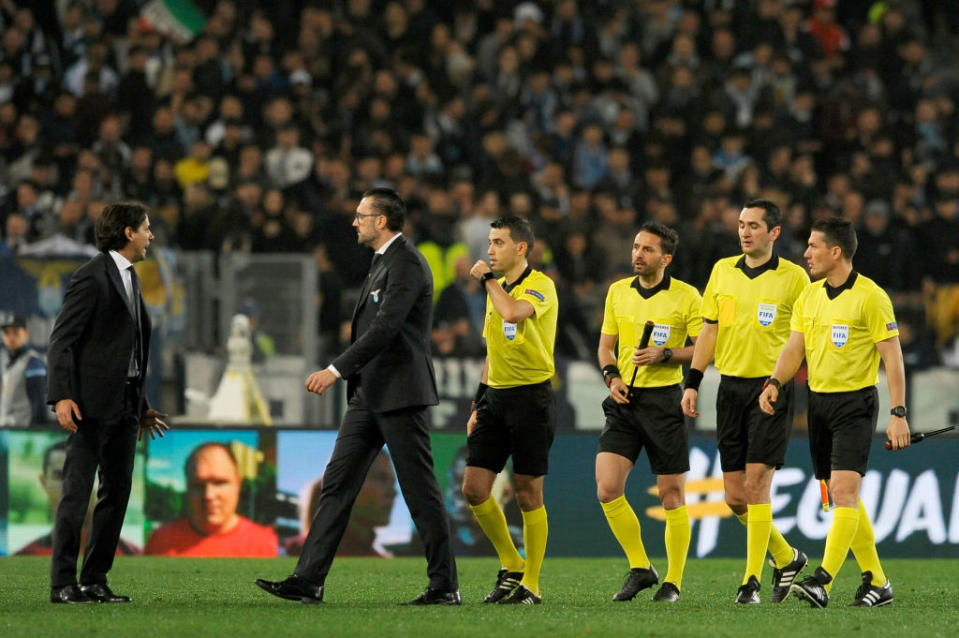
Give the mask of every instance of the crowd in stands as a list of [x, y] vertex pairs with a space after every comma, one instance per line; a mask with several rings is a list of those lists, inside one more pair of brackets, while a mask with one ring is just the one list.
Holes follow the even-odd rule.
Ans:
[[407, 233], [432, 263], [436, 292], [436, 351], [445, 354], [480, 354], [484, 296], [467, 275], [472, 261], [485, 257], [490, 220], [508, 212], [531, 218], [538, 235], [533, 262], [556, 279], [561, 297], [559, 353], [592, 359], [607, 284], [631, 273], [630, 250], [637, 226], [652, 218], [677, 229], [681, 240], [670, 274], [703, 288], [714, 260], [738, 252], [737, 217], [743, 201], [762, 196], [778, 202], [786, 220], [778, 251], [800, 264], [810, 224], [837, 213], [858, 223], [857, 269], [890, 291], [904, 325], [905, 350], [914, 367], [936, 364], [956, 333], [959, 310], [959, 96], [959, 2], [795, 0], [540, 0], [344, 0], [196, 1], [207, 14], [204, 29], [184, 44], [143, 28], [140, 0], [0, 1], [0, 255], [37, 254], [39, 246], [63, 250], [92, 242], [92, 226], [104, 202], [127, 196], [150, 204], [156, 244], [186, 250], [313, 253], [321, 276], [321, 332], [335, 341], [371, 259], [351, 226], [359, 194], [372, 186], [392, 186], [406, 199], [410, 211]]

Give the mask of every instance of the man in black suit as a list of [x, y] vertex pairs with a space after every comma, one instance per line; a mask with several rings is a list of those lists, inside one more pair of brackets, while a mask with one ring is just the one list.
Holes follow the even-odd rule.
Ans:
[[[47, 404], [54, 404], [58, 423], [70, 433], [63, 473], [62, 497], [56, 513], [51, 570], [51, 603], [130, 602], [128, 597], [114, 594], [107, 584], [107, 574], [113, 562], [131, 489], [135, 447], [139, 430], [162, 435], [167, 426], [161, 419], [166, 416], [148, 407], [142, 388], [147, 368], [151, 325], [132, 263], [143, 260], [152, 237], [146, 206], [136, 202], [121, 202], [106, 206], [96, 224], [97, 247], [102, 252], [74, 272], [53, 330], [48, 351], [48, 375]], [[79, 581], [76, 572], [82, 530], [94, 479], [99, 468], [100, 484]]]
[[360, 243], [375, 250], [372, 266], [362, 289], [352, 318], [351, 345], [327, 368], [313, 373], [306, 381], [306, 389], [321, 395], [342, 377], [347, 379], [348, 405], [333, 452], [323, 478], [323, 492], [294, 574], [279, 583], [257, 579], [258, 586], [278, 597], [309, 603], [322, 603], [325, 580], [349, 519], [350, 511], [370, 467], [385, 442], [389, 450], [404, 497], [424, 545], [428, 566], [429, 584], [424, 593], [409, 604], [460, 604], [456, 567], [451, 547], [448, 519], [435, 475], [427, 419], [427, 407], [438, 402], [429, 346], [432, 306], [432, 276], [424, 256], [401, 235], [406, 206], [394, 190], [376, 187], [364, 193], [353, 222]]

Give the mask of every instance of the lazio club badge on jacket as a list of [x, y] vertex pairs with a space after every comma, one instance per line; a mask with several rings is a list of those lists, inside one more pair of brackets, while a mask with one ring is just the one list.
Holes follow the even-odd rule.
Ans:
[[503, 320], [502, 329], [503, 329], [503, 333], [507, 340], [512, 341], [515, 339], [517, 332], [517, 324]]
[[849, 326], [844, 324], [832, 324], [831, 331], [831, 338], [833, 345], [837, 348], [842, 348], [848, 342], [849, 336]]
[[777, 314], [777, 305], [773, 303], [765, 303], [759, 302], [757, 308], [757, 319], [759, 324], [763, 327], [768, 327], [774, 322]]
[[370, 294], [374, 303], [378, 304], [380, 300], [380, 296], [379, 296], [381, 289], [377, 289], [373, 291], [372, 290]]

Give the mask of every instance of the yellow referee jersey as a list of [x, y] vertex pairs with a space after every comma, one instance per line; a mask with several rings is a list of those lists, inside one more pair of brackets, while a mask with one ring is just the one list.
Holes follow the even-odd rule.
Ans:
[[705, 321], [718, 324], [715, 364], [720, 374], [744, 378], [766, 377], [772, 374], [778, 356], [790, 335], [790, 321], [795, 300], [810, 282], [804, 268], [773, 254], [770, 260], [758, 268], [751, 268], [746, 265], [744, 256], [724, 258], [715, 263], [703, 295], [702, 314]]
[[[601, 333], [618, 337], [618, 368], [626, 383], [630, 381], [635, 366], [630, 362], [635, 346], [639, 344], [645, 322], [651, 319], [655, 324], [649, 345], [672, 348], [685, 347], [687, 336], [698, 336], [702, 328], [701, 304], [702, 300], [697, 290], [690, 285], [666, 275], [657, 287], [645, 290], [640, 286], [638, 276], [619, 280], [610, 285], [606, 299]], [[671, 362], [639, 367], [634, 386], [639, 387], [661, 387], [679, 383], [682, 379], [682, 368], [680, 363]]]
[[487, 354], [489, 362], [488, 385], [494, 388], [504, 388], [541, 383], [553, 377], [555, 369], [554, 352], [558, 311], [558, 301], [554, 282], [543, 273], [528, 268], [510, 288], [502, 277], [500, 283], [512, 298], [526, 301], [533, 305], [535, 313], [523, 321], [515, 323], [505, 321], [487, 296], [486, 317], [483, 333], [487, 346]]
[[899, 335], [891, 301], [886, 292], [870, 279], [853, 271], [846, 283], [836, 289], [828, 287], [824, 279], [808, 285], [796, 300], [790, 329], [804, 334], [810, 391], [827, 393], [853, 391], [875, 385], [878, 381], [878, 371], [881, 357], [874, 344]]

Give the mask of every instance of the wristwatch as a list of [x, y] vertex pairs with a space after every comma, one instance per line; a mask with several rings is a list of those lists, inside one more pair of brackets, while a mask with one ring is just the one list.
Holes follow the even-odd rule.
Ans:
[[672, 349], [668, 348], [664, 348], [663, 351], [663, 363], [666, 363], [670, 361], [673, 355]]
[[907, 413], [906, 407], [900, 405], [892, 408], [890, 414], [897, 417], [904, 418]]
[[485, 285], [488, 281], [496, 279], [496, 275], [491, 271], [487, 271], [481, 276], [480, 281], [481, 285], [485, 287]]

